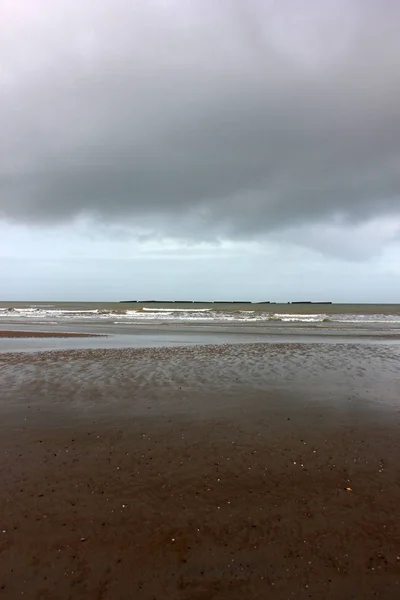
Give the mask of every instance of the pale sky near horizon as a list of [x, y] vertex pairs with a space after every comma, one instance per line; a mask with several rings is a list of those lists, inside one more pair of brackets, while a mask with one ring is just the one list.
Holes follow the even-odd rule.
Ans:
[[117, 300], [129, 298], [245, 299], [283, 301], [301, 299], [353, 302], [400, 302], [400, 3], [395, 0], [279, 0], [53, 0], [2, 0], [0, 7], [0, 300]]

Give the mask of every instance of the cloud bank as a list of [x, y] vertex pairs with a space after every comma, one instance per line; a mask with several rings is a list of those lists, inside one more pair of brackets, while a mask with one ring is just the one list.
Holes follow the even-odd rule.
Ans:
[[84, 0], [78, 3], [61, 0], [5, 0], [0, 9], [0, 134], [0, 215], [15, 222], [41, 224], [66, 223], [82, 216], [108, 223], [123, 223], [160, 235], [200, 240], [247, 239], [310, 225], [359, 227], [373, 219], [400, 218], [400, 38], [398, 31], [400, 4], [394, 0], [304, 1], [230, 0], [145, 0]]

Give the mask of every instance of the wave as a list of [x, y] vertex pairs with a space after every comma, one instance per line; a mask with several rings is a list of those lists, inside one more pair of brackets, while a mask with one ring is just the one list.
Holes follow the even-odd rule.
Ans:
[[136, 311], [134, 310], [129, 312], [155, 312], [166, 313], [170, 312], [177, 313], [183, 312], [181, 313], [200, 313], [207, 312], [211, 311], [211, 309], [203, 308], [203, 309], [181, 308], [152, 308], [144, 307]]
[[270, 326], [287, 323], [300, 324], [317, 324], [329, 326], [339, 325], [343, 326], [374, 325], [390, 326], [395, 325], [400, 326], [400, 315], [370, 314], [358, 314], [296, 313], [276, 312], [261, 310], [245, 310], [205, 308], [146, 307], [128, 308], [93, 308], [89, 309], [73, 307], [69, 308], [58, 308], [53, 305], [30, 305], [26, 307], [0, 307], [0, 322], [9, 322], [54, 323], [79, 322], [124, 323], [129, 324], [152, 321], [159, 323], [165, 322], [234, 323], [264, 324]]

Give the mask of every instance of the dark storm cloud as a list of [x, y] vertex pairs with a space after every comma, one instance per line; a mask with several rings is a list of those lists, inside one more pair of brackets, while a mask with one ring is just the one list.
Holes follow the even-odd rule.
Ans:
[[62, 222], [83, 214], [105, 220], [147, 223], [159, 234], [176, 234], [185, 225], [185, 235], [198, 237], [227, 236], [245, 237], [306, 222], [339, 219], [357, 223], [377, 216], [400, 214], [400, 5], [393, 0], [334, 2], [277, 2], [262, 0], [209, 0], [171, 1], [85, 0], [80, 5], [62, 0], [30, 2], [5, 2], [0, 27], [1, 140], [0, 153], [0, 214], [20, 222]]

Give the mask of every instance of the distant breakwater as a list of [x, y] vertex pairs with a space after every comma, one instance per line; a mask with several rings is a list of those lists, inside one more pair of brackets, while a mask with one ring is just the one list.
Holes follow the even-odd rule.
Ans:
[[[184, 300], [123, 300], [119, 303], [136, 304], [163, 304], [161, 305], [170, 304], [210, 304], [214, 305], [218, 304], [222, 305], [229, 304], [253, 305], [268, 304], [276, 304], [276, 302], [268, 301], [253, 302], [249, 301], [234, 301], [230, 300], [226, 301], [206, 301]], [[291, 301], [286, 304], [307, 305], [330, 305], [334, 303], [327, 301], [315, 302], [313, 301]]]

